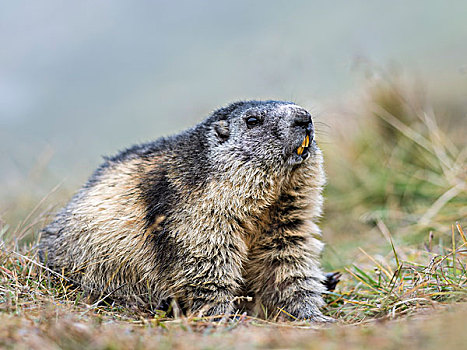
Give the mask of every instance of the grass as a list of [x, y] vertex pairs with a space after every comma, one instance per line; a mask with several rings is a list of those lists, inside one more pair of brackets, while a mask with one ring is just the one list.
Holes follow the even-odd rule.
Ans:
[[[453, 234], [452, 246], [445, 247], [441, 245], [423, 250], [408, 248], [396, 248], [390, 240], [392, 250], [389, 259], [379, 256], [370, 256], [363, 248], [359, 249], [365, 262], [344, 268], [352, 280], [346, 283], [347, 288], [339, 293], [331, 293], [328, 298], [328, 308], [331, 315], [345, 322], [354, 323], [377, 319], [390, 319], [409, 314], [415, 313], [423, 309], [430, 309], [440, 305], [467, 300], [467, 241], [461, 226], [457, 225], [458, 238]], [[402, 260], [400, 255], [405, 256]]]
[[[446, 233], [451, 224], [467, 215], [467, 174], [466, 170], [467, 148], [455, 145], [448, 134], [440, 128], [433, 110], [416, 92], [412, 92], [396, 77], [388, 77], [387, 80], [379, 80], [368, 88], [372, 93], [366, 97], [363, 111], [359, 111], [358, 130], [352, 137], [352, 141], [332, 142], [330, 153], [337, 158], [329, 164], [333, 173], [347, 175], [334, 177], [329, 190], [329, 195], [333, 200], [329, 209], [333, 212], [351, 211], [357, 217], [361, 218], [369, 224], [375, 224], [380, 220], [385, 221], [390, 228], [397, 228], [399, 235], [405, 233], [418, 242], [430, 229]], [[461, 120], [457, 126], [463, 127]]]
[[337, 290], [326, 295], [326, 313], [338, 320], [336, 325], [325, 326], [301, 322], [278, 322], [260, 319], [242, 314], [219, 320], [191, 317], [167, 318], [163, 312], [153, 315], [107, 303], [89, 304], [80, 291], [70, 286], [65, 278], [41, 265], [36, 258], [37, 234], [48, 218], [56, 189], [51, 192], [52, 199], [46, 198], [36, 204], [22, 220], [0, 221], [0, 348], [68, 349], [185, 348], [295, 348], [332, 349], [344, 347], [352, 349], [379, 348], [393, 349], [403, 347], [433, 349], [458, 347], [467, 343], [467, 335], [463, 330], [467, 297], [467, 244], [465, 228], [467, 209], [467, 148], [452, 138], [450, 131], [439, 125], [434, 112], [416, 87], [412, 89], [400, 76], [390, 75], [369, 84], [368, 91], [354, 114], [360, 116], [353, 122], [354, 130], [349, 136], [347, 127], [340, 129], [343, 136], [324, 146], [329, 176], [326, 219], [323, 223], [329, 247], [322, 261], [326, 271], [339, 270], [344, 274]]

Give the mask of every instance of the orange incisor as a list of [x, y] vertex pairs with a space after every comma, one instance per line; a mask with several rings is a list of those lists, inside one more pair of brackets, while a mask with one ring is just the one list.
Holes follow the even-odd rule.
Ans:
[[298, 146], [297, 153], [298, 155], [302, 155], [303, 152], [305, 148], [307, 148], [309, 145], [309, 135], [306, 135], [303, 141], [301, 146], [299, 148]]

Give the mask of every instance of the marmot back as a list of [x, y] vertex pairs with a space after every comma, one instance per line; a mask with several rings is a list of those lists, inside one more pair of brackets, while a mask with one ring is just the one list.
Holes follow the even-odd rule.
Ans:
[[115, 299], [152, 310], [163, 308], [174, 300], [184, 312], [211, 315], [232, 313], [238, 296], [253, 296], [252, 312], [273, 315], [282, 310], [296, 318], [323, 321], [327, 319], [321, 312], [324, 275], [319, 262], [322, 245], [316, 221], [321, 212], [322, 202], [321, 192], [325, 181], [321, 152], [315, 143], [312, 119], [306, 110], [290, 102], [272, 101], [247, 101], [232, 104], [215, 112], [198, 125], [177, 135], [127, 149], [114, 157], [107, 158], [82, 188], [43, 231], [39, 251], [40, 259], [52, 269], [62, 272], [91, 295], [110, 296]]

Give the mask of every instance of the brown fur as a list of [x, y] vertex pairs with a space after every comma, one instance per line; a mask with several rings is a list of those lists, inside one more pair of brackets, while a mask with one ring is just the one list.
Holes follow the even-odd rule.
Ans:
[[[312, 156], [298, 166], [286, 167], [282, 164], [275, 164], [270, 167], [246, 168], [236, 154], [226, 150], [227, 145], [212, 146], [214, 140], [209, 140], [208, 156], [211, 172], [201, 183], [191, 183], [179, 172], [187, 163], [179, 154], [180, 150], [167, 148], [144, 157], [130, 157], [110, 163], [102, 168], [96, 180], [82, 189], [44, 232], [41, 244], [41, 258], [52, 268], [65, 271], [77, 283], [92, 294], [105, 295], [151, 309], [159, 308], [166, 302], [174, 300], [187, 312], [202, 312], [208, 315], [226, 314], [234, 311], [236, 297], [248, 294], [253, 296], [253, 312], [265, 316], [283, 312], [299, 319], [328, 320], [319, 310], [323, 303], [321, 295], [325, 289], [322, 283], [324, 278], [319, 261], [321, 249], [320, 231], [315, 222], [321, 213], [322, 197], [321, 193], [325, 180], [320, 149], [316, 147]], [[169, 207], [168, 212], [159, 212], [148, 225], [148, 205], [141, 199], [152, 187], [145, 179], [156, 177], [163, 174], [172, 191], [178, 194], [176, 204]], [[154, 252], [153, 241], [167, 245]]]

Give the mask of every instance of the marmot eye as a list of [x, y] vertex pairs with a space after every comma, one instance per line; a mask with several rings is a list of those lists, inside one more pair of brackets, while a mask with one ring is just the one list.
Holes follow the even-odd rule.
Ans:
[[246, 123], [249, 128], [250, 126], [250, 128], [260, 124], [261, 120], [258, 118], [253, 116], [246, 118]]

